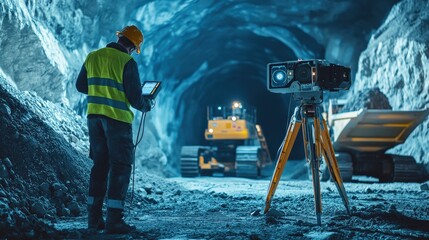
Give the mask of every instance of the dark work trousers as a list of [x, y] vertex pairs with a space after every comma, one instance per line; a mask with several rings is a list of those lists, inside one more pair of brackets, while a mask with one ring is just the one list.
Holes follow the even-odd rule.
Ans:
[[89, 186], [89, 192], [88, 203], [91, 204], [90, 200], [97, 199], [104, 199], [107, 189], [107, 208], [123, 209], [128, 188], [134, 155], [133, 153], [132, 126], [133, 125], [111, 119], [107, 117], [95, 115], [90, 115], [87, 120], [89, 133], [90, 149], [90, 156], [94, 164], [91, 170]]

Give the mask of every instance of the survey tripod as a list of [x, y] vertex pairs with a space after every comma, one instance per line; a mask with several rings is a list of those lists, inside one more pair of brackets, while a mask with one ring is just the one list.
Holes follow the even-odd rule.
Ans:
[[[327, 127], [326, 121], [322, 117], [320, 104], [323, 101], [322, 92], [315, 92], [314, 94], [304, 95], [299, 97], [300, 105], [296, 107], [290, 121], [286, 135], [282, 144], [280, 153], [278, 156], [277, 163], [269, 187], [265, 205], [265, 214], [271, 206], [271, 201], [278, 185], [285, 166], [295, 141], [300, 128], [302, 128], [305, 156], [310, 167], [312, 175], [316, 216], [318, 225], [321, 225], [321, 215], [322, 211], [321, 200], [320, 180], [319, 175], [319, 167], [323, 156], [332, 178], [337, 188], [347, 212], [350, 216], [349, 204], [348, 200], [339, 169], [332, 144]], [[316, 101], [313, 99], [320, 99], [320, 101]]]

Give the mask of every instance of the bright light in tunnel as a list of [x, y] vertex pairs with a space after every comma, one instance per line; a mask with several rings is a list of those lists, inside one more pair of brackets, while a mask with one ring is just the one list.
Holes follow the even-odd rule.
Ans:
[[233, 102], [233, 108], [242, 108], [242, 104], [239, 102]]
[[231, 120], [232, 118], [232, 121], [236, 121], [237, 119], [237, 117], [236, 116], [232, 116]]
[[218, 110], [221, 110], [222, 109], [221, 106], [218, 106]]

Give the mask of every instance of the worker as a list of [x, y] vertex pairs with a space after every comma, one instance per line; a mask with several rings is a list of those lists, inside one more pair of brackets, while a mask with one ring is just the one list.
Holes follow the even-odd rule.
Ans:
[[[151, 110], [151, 101], [143, 97], [137, 64], [131, 55], [134, 51], [139, 55], [144, 38], [140, 30], [135, 26], [128, 26], [116, 33], [118, 40], [109, 44], [105, 47], [89, 53], [81, 69], [76, 82], [76, 87], [78, 91], [87, 95], [87, 119], [90, 147], [90, 157], [94, 162], [90, 173], [88, 203], [88, 229], [104, 230], [109, 234], [125, 234], [135, 230], [135, 227], [128, 224], [124, 221], [124, 204], [130, 180], [131, 171], [134, 158], [134, 147], [132, 139], [132, 124], [134, 115], [129, 106], [138, 110], [147, 112]], [[102, 210], [107, 190], [107, 213], [106, 222], [104, 222]]]

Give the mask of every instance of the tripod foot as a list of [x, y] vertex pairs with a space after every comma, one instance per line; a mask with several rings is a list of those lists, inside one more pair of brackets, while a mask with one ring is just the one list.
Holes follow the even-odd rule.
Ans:
[[317, 225], [321, 226], [321, 213], [317, 213], [316, 215], [317, 219]]
[[351, 216], [351, 213], [348, 205], [346, 205], [346, 210], [348, 215]]
[[268, 212], [270, 207], [270, 203], [266, 203], [265, 209], [264, 210], [264, 214]]

